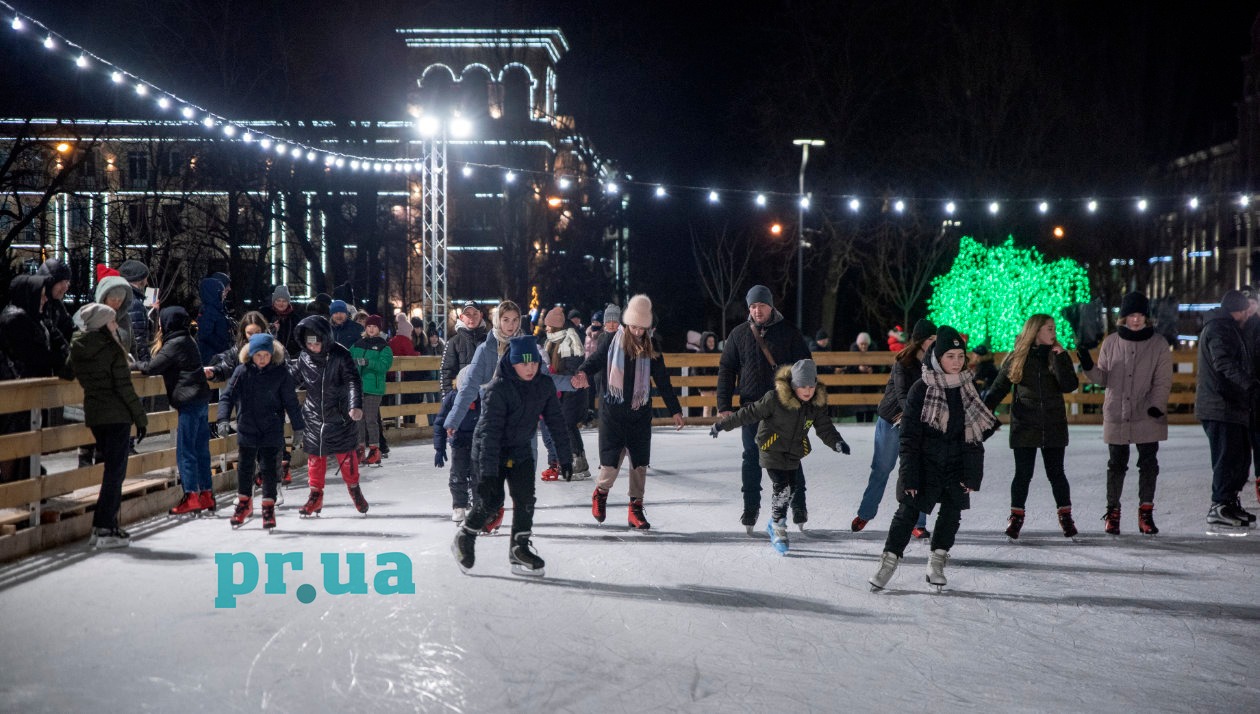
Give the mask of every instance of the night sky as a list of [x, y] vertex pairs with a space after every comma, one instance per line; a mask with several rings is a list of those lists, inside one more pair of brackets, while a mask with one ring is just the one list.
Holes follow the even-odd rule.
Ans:
[[[1235, 138], [1244, 57], [1259, 3], [909, 2], [797, 2], [731, 3], [485, 2], [148, 0], [10, 0], [16, 7], [118, 64], [222, 114], [244, 118], [402, 118], [413, 79], [407, 76], [403, 43], [392, 30], [402, 27], [561, 27], [572, 48], [559, 66], [560, 113], [571, 114], [600, 151], [642, 181], [676, 185], [794, 192], [799, 156], [791, 138], [818, 135], [830, 143], [812, 158], [808, 181], [821, 195], [892, 191], [914, 197], [1014, 197], [1140, 194], [1156, 167], [1181, 154]], [[41, 56], [37, 44], [0, 40], [0, 109], [6, 114], [138, 115], [130, 99], [102, 93], [61, 61]], [[675, 241], [703, 202], [699, 195], [674, 197], [673, 213], [645, 229], [644, 240]]]

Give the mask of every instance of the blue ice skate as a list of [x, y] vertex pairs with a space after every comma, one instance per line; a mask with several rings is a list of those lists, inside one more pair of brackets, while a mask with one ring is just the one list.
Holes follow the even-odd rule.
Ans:
[[786, 518], [776, 521], [772, 519], [768, 521], [766, 529], [770, 537], [771, 543], [776, 550], [781, 554], [786, 554], [789, 549], [789, 541], [787, 535]]

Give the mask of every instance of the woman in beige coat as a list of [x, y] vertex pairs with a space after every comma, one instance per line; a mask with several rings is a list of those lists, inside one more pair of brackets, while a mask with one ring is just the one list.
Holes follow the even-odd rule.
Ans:
[[1151, 536], [1158, 533], [1153, 520], [1153, 501], [1159, 469], [1157, 457], [1158, 443], [1167, 439], [1167, 407], [1172, 381], [1172, 362], [1167, 342], [1155, 333], [1149, 322], [1149, 301], [1142, 293], [1133, 292], [1124, 296], [1121, 305], [1121, 322], [1116, 332], [1107, 337], [1100, 348], [1096, 365], [1086, 350], [1078, 351], [1083, 373], [1092, 382], [1106, 388], [1103, 410], [1103, 438], [1109, 449], [1107, 472], [1107, 509], [1104, 518], [1106, 533], [1119, 535], [1120, 500], [1130, 452], [1129, 444], [1137, 444], [1139, 480], [1139, 504], [1138, 523], [1140, 532]]

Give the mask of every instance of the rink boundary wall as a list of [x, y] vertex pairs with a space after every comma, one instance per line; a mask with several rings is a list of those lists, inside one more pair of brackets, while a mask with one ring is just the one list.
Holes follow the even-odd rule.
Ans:
[[[7, 562], [29, 554], [87, 537], [104, 467], [96, 465], [52, 472], [41, 476], [0, 484], [0, 562]], [[26, 459], [35, 475], [44, 461], [73, 459], [78, 446], [93, 443], [91, 432], [81, 423], [44, 427], [46, 411], [78, 406], [84, 397], [78, 383], [49, 378], [0, 382], [0, 409], [5, 413], [30, 412], [31, 431], [0, 436], [0, 461]], [[431, 378], [439, 367], [440, 357], [396, 357], [386, 390], [387, 395], [381, 410], [391, 444], [433, 436], [426, 417], [438, 411], [439, 382]], [[821, 368], [836, 368], [837, 374], [820, 374], [819, 379], [828, 388], [828, 402], [839, 411], [873, 407], [879, 402], [895, 352], [817, 352], [812, 355]], [[165, 512], [181, 498], [173, 443], [170, 447], [143, 452], [129, 460], [119, 521], [125, 525]], [[710, 424], [716, 418], [702, 416], [702, 409], [716, 407], [716, 371], [719, 353], [671, 353], [664, 356], [677, 395], [690, 424]], [[1197, 351], [1173, 351], [1174, 377], [1169, 424], [1192, 424]], [[236, 491], [235, 435], [211, 440], [216, 494]], [[1070, 424], [1100, 424], [1103, 391], [1083, 389], [1066, 395]], [[149, 438], [176, 430], [177, 413], [169, 409], [149, 413]], [[134, 374], [131, 380], [142, 399], [166, 394], [162, 379]], [[660, 396], [652, 398], [659, 417], [653, 424], [670, 425]], [[843, 368], [869, 365], [884, 373], [844, 373]], [[305, 454], [295, 450], [291, 464], [295, 474], [305, 463]], [[210, 404], [209, 423], [217, 421], [217, 403]]]

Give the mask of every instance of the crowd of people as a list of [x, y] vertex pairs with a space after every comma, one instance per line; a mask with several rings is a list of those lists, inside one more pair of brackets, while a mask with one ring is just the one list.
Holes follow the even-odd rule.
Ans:
[[[126, 546], [130, 538], [116, 520], [129, 455], [146, 436], [147, 416], [130, 380], [132, 371], [163, 377], [169, 404], [177, 412], [176, 451], [183, 497], [170, 513], [181, 516], [217, 511], [210, 466], [210, 440], [236, 433], [239, 452], [238, 492], [230, 524], [238, 529], [253, 517], [257, 488], [263, 528], [275, 528], [280, 486], [291, 482], [291, 448], [307, 454], [309, 493], [298, 514], [307, 518], [321, 513], [330, 458], [359, 513], [370, 510], [359, 481], [360, 466], [380, 466], [389, 453], [380, 411], [395, 356], [438, 355], [438, 412], [432, 424], [435, 468], [449, 467], [454, 556], [465, 572], [474, 566], [476, 538], [499, 529], [512, 498], [509, 559], [518, 574], [542, 575], [545, 565], [532, 541], [535, 480], [593, 481], [591, 517], [605, 523], [609, 496], [627, 460], [626, 525], [650, 531], [645, 502], [655, 395], [677, 429], [686, 423], [657, 338], [652, 302], [645, 294], [599, 309], [584, 326], [582, 313], [556, 306], [528, 316], [510, 299], [486, 312], [474, 301], [463, 304], [449, 331], [400, 314], [387, 316], [356, 310], [350, 301], [321, 294], [300, 314], [286, 285], [275, 286], [267, 305], [232, 321], [225, 306], [232, 280], [220, 272], [200, 280], [198, 316], [147, 296], [149, 269], [137, 260], [98, 269], [94, 298], [71, 315], [64, 302], [71, 275], [61, 262], [49, 259], [36, 274], [19, 276], [10, 284], [10, 303], [0, 314], [0, 376], [76, 378], [84, 389], [83, 420], [95, 439], [85, 458], [105, 466], [90, 542], [97, 547]], [[886, 587], [912, 537], [931, 541], [927, 581], [938, 588], [963, 514], [984, 479], [984, 441], [999, 428], [994, 411], [1011, 395], [1009, 444], [1014, 454], [1006, 537], [1019, 540], [1038, 452], [1050, 486], [1064, 537], [1077, 536], [1065, 457], [1070, 437], [1064, 395], [1078, 389], [1082, 378], [1105, 390], [1102, 437], [1109, 449], [1104, 531], [1119, 535], [1124, 481], [1132, 445], [1138, 453], [1137, 529], [1153, 536], [1159, 441], [1166, 440], [1172, 365], [1168, 344], [1153, 331], [1147, 297], [1131, 292], [1119, 304], [1119, 323], [1100, 345], [1078, 345], [1079, 372], [1050, 315], [1030, 315], [1001, 364], [955, 329], [920, 319], [908, 334], [898, 326], [888, 337], [897, 352], [873, 420], [874, 446], [869, 478], [850, 528], [861, 532], [874, 518], [898, 462], [897, 503], [872, 587]], [[847, 455], [851, 449], [835, 427], [813, 355], [830, 347], [825, 330], [808, 340], [776, 309], [771, 290], [758, 284], [745, 295], [748, 317], [726, 335], [700, 334], [698, 351], [717, 353], [714, 435], [740, 429], [741, 524], [751, 535], [761, 516], [762, 472], [770, 475], [772, 498], [765, 529], [776, 549], [788, 552], [787, 518], [803, 530], [809, 516], [803, 459], [811, 453], [811, 428], [828, 448]], [[1260, 445], [1255, 426], [1260, 407], [1260, 321], [1254, 295], [1230, 290], [1207, 319], [1200, 338], [1196, 414], [1208, 437], [1213, 477], [1208, 526], [1243, 530], [1256, 521], [1238, 498]], [[597, 469], [592, 474], [581, 426], [597, 422]], [[873, 340], [862, 332], [850, 349], [866, 353]], [[9, 462], [4, 478], [22, 478], [21, 462]], [[878, 367], [856, 365], [852, 374], [878, 374]], [[209, 404], [217, 399], [217, 420], [211, 425]]]

